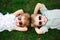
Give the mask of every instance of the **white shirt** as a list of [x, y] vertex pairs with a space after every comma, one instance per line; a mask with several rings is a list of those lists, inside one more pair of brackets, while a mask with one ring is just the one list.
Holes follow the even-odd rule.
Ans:
[[48, 20], [46, 24], [40, 28], [40, 29], [44, 31], [44, 34], [46, 31], [47, 33], [49, 28], [53, 29], [57, 29], [60, 30], [60, 9], [49, 10], [45, 7], [44, 3], [43, 6], [40, 10], [40, 11], [42, 14], [42, 15], [46, 16], [46, 17]]
[[13, 28], [17, 26], [16, 25], [14, 21], [15, 17], [13, 14], [10, 14], [8, 13], [4, 15], [1, 13], [0, 14], [0, 32], [4, 31], [5, 30], [12, 31]]

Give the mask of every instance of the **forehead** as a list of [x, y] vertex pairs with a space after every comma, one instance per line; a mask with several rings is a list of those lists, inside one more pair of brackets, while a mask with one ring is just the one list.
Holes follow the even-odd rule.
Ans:
[[41, 16], [41, 14], [37, 14], [37, 15], [32, 16], [32, 21], [36, 21], [34, 20], [38, 21], [39, 20], [39, 16]]
[[40, 15], [42, 18], [42, 14], [41, 16], [40, 14], [36, 16], [35, 19], [38, 19]]
[[34, 22], [39, 22], [40, 20], [39, 21], [39, 16], [43, 17], [41, 16], [43, 15], [37, 14], [39, 15], [35, 16], [34, 20], [36, 21]]

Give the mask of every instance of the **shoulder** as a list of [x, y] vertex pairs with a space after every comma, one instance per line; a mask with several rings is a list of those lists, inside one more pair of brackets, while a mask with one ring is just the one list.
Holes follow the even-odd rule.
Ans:
[[11, 18], [9, 19], [14, 18], [16, 17], [16, 16], [12, 13], [8, 13], [3, 16], [8, 19]]

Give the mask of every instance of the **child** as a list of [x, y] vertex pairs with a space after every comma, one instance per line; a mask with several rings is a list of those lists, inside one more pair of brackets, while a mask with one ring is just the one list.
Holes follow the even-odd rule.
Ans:
[[11, 31], [14, 30], [23, 31], [27, 31], [29, 29], [27, 27], [29, 23], [29, 16], [30, 18], [29, 14], [25, 13], [25, 15], [22, 9], [21, 9], [19, 10], [18, 10], [11, 14], [7, 13], [8, 14], [4, 15], [1, 13], [0, 14], [0, 32], [4, 31], [5, 30]]
[[[47, 33], [49, 28], [53, 29], [57, 29], [60, 30], [60, 9], [48, 10], [45, 6], [44, 4], [38, 3], [35, 8], [34, 13], [34, 15], [33, 13], [31, 17], [32, 19], [32, 26], [34, 26], [35, 30], [37, 33], [38, 34], [44, 34], [46, 31]], [[38, 14], [38, 11], [39, 9], [42, 14]]]

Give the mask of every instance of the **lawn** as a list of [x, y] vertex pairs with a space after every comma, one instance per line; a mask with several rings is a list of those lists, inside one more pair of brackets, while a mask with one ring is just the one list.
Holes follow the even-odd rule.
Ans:
[[[15, 11], [19, 9], [23, 9], [25, 13], [26, 12], [27, 12], [31, 15], [33, 13], [35, 6], [38, 2], [43, 3], [44, 3], [49, 10], [54, 9], [60, 9], [60, 0], [0, 0], [0, 12], [2, 12], [4, 14], [8, 13], [6, 12], [13, 13]], [[2, 32], [0, 32], [0, 40], [38, 40], [40, 38], [42, 40], [60, 40], [60, 31], [55, 29], [53, 30], [49, 29], [49, 32], [48, 32], [44, 34], [39, 35], [35, 32], [34, 28], [29, 27], [29, 30], [26, 32], [12, 31], [10, 32], [6, 30]]]

